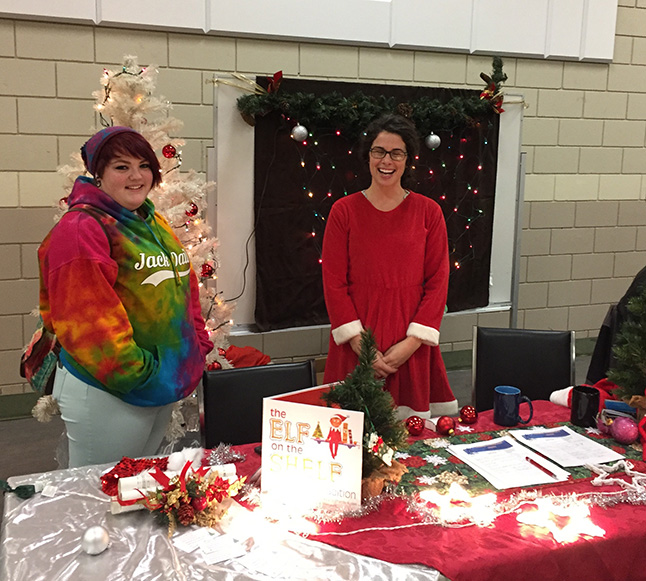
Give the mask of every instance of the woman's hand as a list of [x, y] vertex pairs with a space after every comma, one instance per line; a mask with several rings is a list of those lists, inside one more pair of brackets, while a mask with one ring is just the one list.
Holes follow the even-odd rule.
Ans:
[[383, 359], [386, 365], [396, 370], [407, 361], [420, 346], [422, 343], [421, 339], [415, 337], [407, 336], [405, 339], [393, 345], [387, 350], [383, 356]]
[[[380, 351], [377, 351], [373, 365], [376, 376], [380, 378], [384, 378], [397, 371], [397, 369], [385, 361], [384, 356]], [[357, 356], [359, 356], [361, 351], [361, 335], [358, 335], [349, 340], [350, 346]]]

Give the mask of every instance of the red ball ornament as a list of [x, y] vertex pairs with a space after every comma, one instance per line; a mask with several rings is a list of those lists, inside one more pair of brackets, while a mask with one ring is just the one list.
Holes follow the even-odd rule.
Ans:
[[206, 278], [210, 277], [214, 274], [215, 270], [213, 266], [212, 265], [208, 263], [204, 263], [201, 268], [201, 276], [202, 278]]
[[436, 426], [436, 430], [439, 434], [444, 435], [453, 435], [455, 428], [455, 422], [454, 418], [447, 416], [441, 416], [437, 421]]
[[199, 210], [198, 206], [194, 203], [191, 203], [189, 207], [185, 212], [186, 216], [192, 217], [196, 216]]
[[417, 416], [411, 416], [405, 420], [405, 424], [408, 431], [411, 436], [416, 436], [421, 434], [424, 428], [425, 424], [423, 419]]
[[216, 370], [220, 370], [222, 368], [221, 364], [217, 361], [213, 361], [207, 365], [207, 370], [212, 371]]
[[460, 413], [460, 421], [466, 424], [473, 424], [477, 421], [478, 413], [474, 407], [470, 405], [466, 405], [461, 408]]
[[164, 157], [170, 159], [175, 157], [177, 153], [177, 151], [175, 147], [171, 144], [166, 144], [162, 149], [162, 153]]
[[202, 511], [207, 507], [208, 503], [206, 497], [195, 497], [191, 499], [191, 504], [195, 511], [201, 512]]

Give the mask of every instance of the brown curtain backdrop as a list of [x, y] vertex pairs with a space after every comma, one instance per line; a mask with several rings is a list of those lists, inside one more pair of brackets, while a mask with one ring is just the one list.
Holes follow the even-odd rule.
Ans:
[[[358, 139], [344, 135], [342, 127], [308, 127], [313, 134], [304, 144], [293, 140], [289, 133], [298, 120], [273, 112], [258, 118], [255, 128], [255, 236], [257, 275], [255, 319], [260, 331], [327, 323], [319, 260], [327, 215], [334, 200], [369, 186], [371, 176], [356, 155]], [[432, 151], [423, 144], [426, 136], [420, 135], [420, 155], [406, 187], [432, 198], [442, 207], [447, 224], [451, 270], [447, 307], [450, 312], [486, 306], [489, 298], [489, 279], [499, 124], [499, 116], [493, 112], [486, 117], [475, 120], [468, 127], [436, 132], [441, 139], [441, 146]], [[425, 97], [447, 101], [455, 96], [478, 96], [479, 91], [283, 79], [280, 91], [311, 93], [321, 95], [335, 91], [346, 97], [359, 90], [366, 94], [394, 97], [399, 104]]]

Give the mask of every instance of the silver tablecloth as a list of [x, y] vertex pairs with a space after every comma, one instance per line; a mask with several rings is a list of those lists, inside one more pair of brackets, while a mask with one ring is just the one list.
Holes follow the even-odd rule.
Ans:
[[[100, 475], [113, 465], [105, 465], [55, 471], [41, 474], [9, 478], [11, 487], [45, 481], [58, 488], [53, 498], [38, 494], [24, 501], [10, 493], [6, 493], [0, 557], [0, 579], [7, 581], [49, 581], [166, 580], [189, 581], [213, 580], [224, 581], [254, 580], [265, 581], [276, 578], [255, 570], [249, 570], [236, 559], [212, 565], [206, 565], [199, 550], [188, 554], [176, 548], [163, 527], [159, 525], [147, 510], [115, 515], [109, 512], [109, 499], [100, 491]], [[274, 553], [276, 558], [290, 563], [289, 578], [281, 574], [280, 579], [316, 581], [382, 580], [386, 581], [437, 581], [442, 578], [437, 571], [422, 567], [397, 565], [351, 553], [289, 534]], [[112, 545], [100, 555], [90, 556], [81, 550], [81, 536], [93, 524], [107, 528]], [[252, 551], [262, 549], [257, 545]]]

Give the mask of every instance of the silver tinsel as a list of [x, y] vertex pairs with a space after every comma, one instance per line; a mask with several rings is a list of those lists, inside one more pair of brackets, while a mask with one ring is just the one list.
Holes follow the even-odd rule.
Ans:
[[587, 497], [591, 503], [602, 508], [608, 508], [623, 503], [634, 505], [646, 505], [646, 491], [622, 491], [622, 492], [611, 494], [605, 494], [601, 493], [597, 494], [591, 494]]
[[387, 493], [382, 494], [363, 500], [361, 506], [357, 508], [343, 511], [319, 508], [306, 515], [307, 518], [320, 524], [331, 523], [339, 523], [348, 518], [358, 519], [377, 511], [384, 502], [400, 497], [398, 495]]
[[221, 465], [230, 463], [241, 462], [246, 459], [246, 455], [232, 449], [231, 445], [221, 443], [207, 454], [206, 458], [208, 465]]

